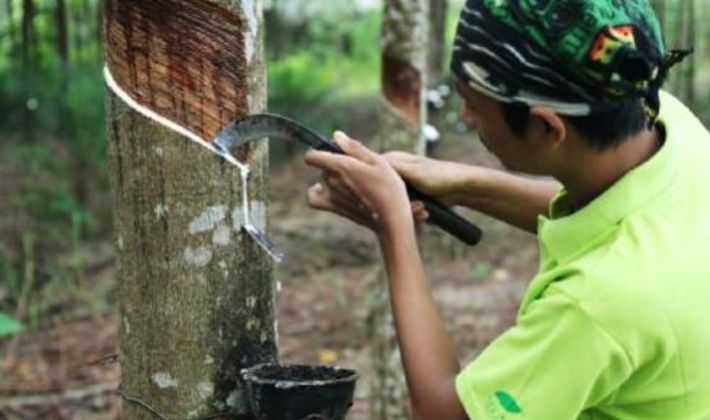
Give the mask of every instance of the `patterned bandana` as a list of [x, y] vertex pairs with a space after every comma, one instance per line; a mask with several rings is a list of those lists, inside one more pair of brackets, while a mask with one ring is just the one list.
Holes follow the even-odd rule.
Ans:
[[483, 94], [505, 103], [519, 102], [532, 106], [545, 106], [563, 115], [580, 116], [613, 109], [631, 98], [642, 98], [651, 123], [656, 120], [660, 107], [658, 92], [667, 77], [669, 69], [690, 54], [692, 50], [674, 50], [666, 53], [660, 26], [647, 0], [467, 0], [457, 30], [452, 61], [452, 70], [455, 75]]

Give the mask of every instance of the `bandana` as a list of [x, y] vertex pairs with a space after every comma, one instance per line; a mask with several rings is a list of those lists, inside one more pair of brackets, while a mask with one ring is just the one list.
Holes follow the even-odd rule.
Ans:
[[658, 93], [671, 67], [690, 54], [693, 50], [674, 50], [666, 53], [660, 25], [647, 0], [467, 0], [460, 19], [453, 50], [452, 71], [457, 77], [485, 95], [505, 103], [522, 103], [532, 106], [545, 106], [562, 115], [581, 116], [612, 110], [632, 98], [641, 98], [651, 123], [655, 122], [660, 108]]

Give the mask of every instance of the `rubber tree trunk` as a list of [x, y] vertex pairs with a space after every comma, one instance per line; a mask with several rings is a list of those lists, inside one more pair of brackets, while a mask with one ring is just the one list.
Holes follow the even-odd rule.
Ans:
[[34, 21], [36, 13], [36, 7], [33, 0], [22, 0], [22, 7], [21, 38], [21, 51], [23, 75], [22, 76], [22, 89], [27, 99], [27, 105], [23, 109], [23, 134], [26, 141], [31, 142], [35, 141], [34, 118], [34, 109], [29, 106], [33, 95], [30, 85], [35, 72], [35, 44]]
[[[675, 34], [669, 45], [674, 47], [687, 48], [695, 45], [695, 26], [694, 28], [695, 13], [694, 6], [695, 0], [689, 0], [680, 4], [671, 4], [675, 13]], [[673, 91], [682, 101], [692, 109], [694, 105], [694, 64], [695, 54], [693, 54], [671, 72], [671, 76], [670, 80]]]
[[9, 49], [10, 57], [14, 58], [17, 46], [15, 24], [14, 13], [13, 0], [5, 0], [5, 12], [7, 16], [7, 24], [8, 26], [7, 33], [9, 45]]
[[[139, 419], [208, 417], [216, 413], [229, 412], [229, 418], [248, 419], [247, 398], [239, 373], [241, 368], [277, 359], [271, 261], [241, 229], [242, 214], [239, 172], [198, 144], [140, 115], [109, 90], [106, 97], [109, 152], [108, 166], [119, 260], [122, 374], [123, 419]], [[135, 100], [208, 140], [231, 119], [265, 109], [265, 80], [263, 60], [261, 1], [157, 0], [105, 0], [104, 23], [106, 61], [117, 83]], [[252, 177], [249, 185], [253, 224], [266, 229], [267, 144], [263, 141], [237, 151], [237, 158], [251, 165]]]
[[437, 87], [443, 81], [445, 70], [446, 61], [445, 52], [445, 46], [447, 14], [447, 0], [429, 0], [429, 33], [428, 56], [428, 86], [431, 88]]
[[[684, 77], [685, 79], [685, 95], [686, 104], [692, 109], [694, 109], [696, 104], [695, 85], [696, 54], [692, 54], [688, 59], [686, 66]], [[698, 40], [696, 36], [696, 10], [695, 6], [696, 0], [689, 0], [687, 6], [685, 7], [687, 15], [687, 33], [686, 44], [684, 45], [691, 46], [696, 45]]]
[[36, 8], [33, 0], [23, 0], [22, 5], [21, 41], [21, 49], [24, 68], [25, 71], [29, 71], [32, 60], [33, 62], [34, 31], [34, 20], [36, 13]]
[[[381, 150], [402, 150], [424, 155], [426, 146], [423, 134], [423, 129], [427, 116], [425, 101], [427, 79], [428, 0], [385, 0], [382, 34], [383, 55], [382, 60], [382, 86], [383, 108], [379, 137]], [[373, 348], [374, 378], [371, 389], [373, 400], [371, 417], [377, 419], [398, 419], [409, 418], [409, 406], [405, 379], [401, 364], [389, 302], [384, 270], [380, 270], [373, 286], [373, 305], [370, 312], [370, 324], [373, 328]]]

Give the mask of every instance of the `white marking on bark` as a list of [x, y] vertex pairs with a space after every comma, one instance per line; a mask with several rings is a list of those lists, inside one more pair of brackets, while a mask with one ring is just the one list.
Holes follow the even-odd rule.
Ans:
[[196, 267], [204, 267], [211, 261], [212, 257], [212, 252], [208, 249], [203, 246], [196, 249], [193, 249], [189, 247], [185, 249], [184, 256], [185, 261], [190, 265]]
[[256, 306], [257, 300], [255, 296], [249, 296], [248, 298], [247, 296], [246, 303], [248, 308], [253, 308]]
[[175, 388], [178, 384], [177, 380], [172, 377], [170, 373], [166, 372], [158, 372], [151, 377], [154, 384], [156, 384], [160, 389]]
[[128, 320], [126, 316], [123, 316], [124, 331], [126, 335], [129, 335], [131, 331], [131, 328]]
[[197, 392], [199, 396], [202, 400], [205, 400], [211, 397], [214, 393], [214, 384], [208, 381], [204, 381], [197, 384]]
[[155, 207], [154, 212], [157, 218], [161, 218], [169, 212], [169, 207], [162, 203], [160, 203]]
[[280, 280], [276, 282], [276, 292], [279, 293], [282, 291], [282, 284]]
[[213, 365], [215, 361], [213, 357], [209, 355], [206, 355], [204, 360], [203, 363], [205, 365]]
[[163, 148], [159, 146], [155, 148], [155, 152], [157, 155], [162, 157], [163, 155]]
[[119, 250], [123, 250], [124, 248], [124, 241], [122, 236], [118, 236], [117, 241], [117, 246]]
[[192, 235], [213, 230], [217, 224], [225, 219], [228, 208], [229, 207], [222, 205], [207, 208], [202, 214], [191, 222], [189, 226], [189, 231]]
[[[214, 244], [220, 246], [228, 246], [231, 242], [231, 232], [229, 228], [224, 224], [219, 224], [214, 231], [212, 240]], [[224, 267], [226, 269], [226, 263]]]

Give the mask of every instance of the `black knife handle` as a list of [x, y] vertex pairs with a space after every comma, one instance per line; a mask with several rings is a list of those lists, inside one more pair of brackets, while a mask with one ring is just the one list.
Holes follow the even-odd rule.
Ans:
[[[432, 224], [437, 226], [443, 230], [467, 244], [471, 246], [477, 245], [480, 241], [482, 237], [482, 231], [475, 225], [465, 219], [435, 199], [421, 192], [415, 188], [405, 180], [405, 184], [409, 195], [410, 200], [422, 201], [430, 216], [427, 221]], [[333, 153], [344, 154], [343, 150], [333, 143], [323, 140], [315, 149], [326, 151]]]
[[470, 246], [474, 246], [478, 244], [482, 237], [482, 231], [475, 225], [465, 219], [451, 209], [447, 207], [437, 200], [419, 191], [405, 181], [406, 186], [411, 200], [419, 201], [423, 202], [425, 207], [429, 214], [428, 222], [437, 226]]

